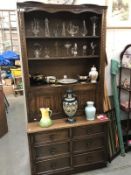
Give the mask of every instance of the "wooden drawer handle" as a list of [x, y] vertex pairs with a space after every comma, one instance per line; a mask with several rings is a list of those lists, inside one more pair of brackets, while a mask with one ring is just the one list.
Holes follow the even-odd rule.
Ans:
[[89, 156], [87, 156], [86, 159], [87, 162], [91, 162], [93, 158], [91, 155]]
[[86, 143], [87, 148], [88, 147], [91, 146], [92, 142], [92, 140], [88, 140]]
[[54, 147], [50, 148], [49, 152], [51, 152], [49, 153], [53, 155], [56, 154], [56, 149], [57, 148]]
[[88, 133], [89, 135], [92, 130], [92, 128], [87, 128], [86, 131], [87, 135]]
[[50, 165], [51, 169], [55, 169], [56, 167], [56, 162], [52, 162]]
[[54, 135], [53, 134], [49, 136], [50, 140], [54, 140]]

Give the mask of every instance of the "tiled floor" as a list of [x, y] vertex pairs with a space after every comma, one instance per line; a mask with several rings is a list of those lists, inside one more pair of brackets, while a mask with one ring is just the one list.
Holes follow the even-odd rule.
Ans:
[[[28, 144], [26, 132], [26, 124], [24, 99], [23, 96], [19, 96], [15, 97], [11, 95], [7, 97], [10, 104], [8, 116], [7, 116], [9, 131], [5, 136], [0, 139], [0, 175], [30, 175], [30, 168], [29, 159]], [[105, 168], [100, 169], [82, 173], [78, 174], [81, 175], [127, 175], [131, 175], [131, 152], [130, 152], [124, 157], [119, 156], [110, 163], [109, 163], [107, 167]]]

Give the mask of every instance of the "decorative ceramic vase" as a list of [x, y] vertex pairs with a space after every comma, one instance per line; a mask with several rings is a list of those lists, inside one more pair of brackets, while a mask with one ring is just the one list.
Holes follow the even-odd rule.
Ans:
[[51, 126], [53, 123], [50, 117], [52, 115], [52, 111], [48, 108], [40, 108], [40, 109], [42, 116], [40, 121], [39, 124], [41, 127], [46, 127], [44, 128]]
[[89, 120], [95, 120], [96, 108], [94, 106], [94, 102], [92, 101], [87, 101], [87, 106], [85, 108], [86, 119]]
[[67, 91], [66, 89], [66, 94], [64, 95], [63, 102], [63, 108], [64, 112], [68, 118], [67, 121], [67, 122], [72, 123], [73, 123], [77, 120], [75, 120], [75, 115], [77, 111], [78, 107], [78, 102], [76, 96], [74, 94], [72, 89], [68, 89]]
[[96, 83], [96, 81], [98, 77], [98, 73], [96, 69], [97, 68], [93, 66], [91, 69], [90, 73], [89, 71], [89, 76], [91, 80], [91, 83]]

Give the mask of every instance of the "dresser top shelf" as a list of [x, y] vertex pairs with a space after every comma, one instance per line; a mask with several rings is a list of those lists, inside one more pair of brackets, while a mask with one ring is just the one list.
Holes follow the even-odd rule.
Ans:
[[71, 124], [67, 122], [66, 123], [66, 118], [61, 119], [53, 120], [53, 125], [47, 128], [44, 128], [40, 127], [38, 122], [32, 122], [28, 123], [27, 128], [27, 133], [33, 133], [45, 131], [49, 131], [53, 130], [53, 131], [57, 129], [71, 128], [74, 127], [88, 125], [92, 125], [102, 123], [109, 122], [109, 119], [99, 120], [101, 119], [96, 119], [92, 121], [90, 121], [86, 120], [84, 116], [82, 117], [76, 117], [76, 122], [72, 124]]

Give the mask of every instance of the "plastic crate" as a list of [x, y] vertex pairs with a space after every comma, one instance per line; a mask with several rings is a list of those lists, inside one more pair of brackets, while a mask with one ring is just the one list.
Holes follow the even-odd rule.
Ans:
[[16, 69], [11, 69], [11, 72], [13, 77], [17, 77], [22, 76], [22, 72], [20, 68]]

